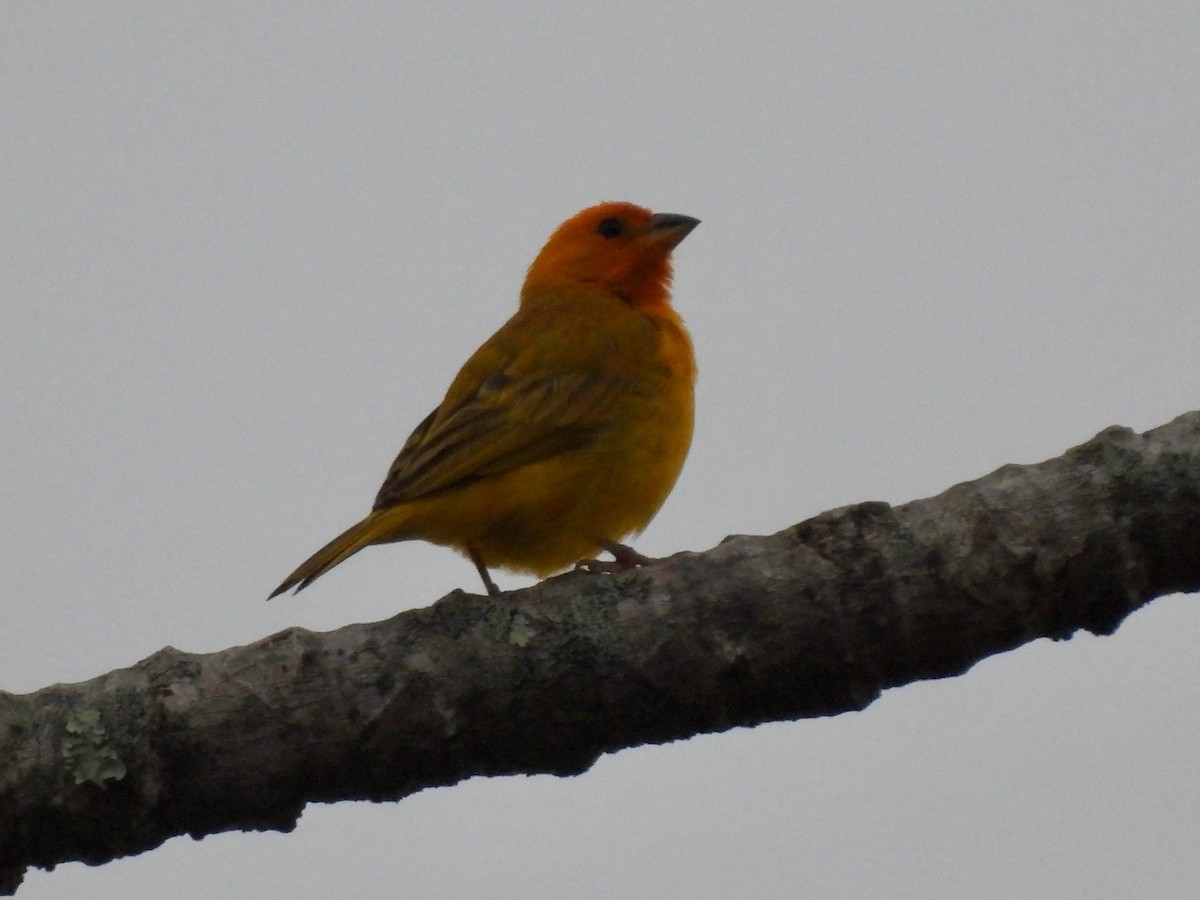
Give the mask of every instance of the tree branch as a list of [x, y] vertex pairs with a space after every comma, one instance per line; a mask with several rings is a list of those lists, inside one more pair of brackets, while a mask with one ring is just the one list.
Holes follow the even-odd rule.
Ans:
[[455, 592], [426, 608], [321, 634], [293, 628], [247, 646], [201, 656], [166, 648], [136, 665], [76, 685], [56, 685], [29, 695], [0, 694], [0, 891], [15, 892], [26, 868], [76, 860], [95, 864], [153, 848], [171, 836], [241, 829], [292, 829], [305, 803], [355, 799], [387, 800], [477, 775], [583, 772], [604, 752], [745, 725], [860, 710], [888, 687], [961, 673], [982, 658], [1040, 637], [1065, 638], [1080, 629], [1107, 635], [1130, 613], [1156, 596], [1200, 587], [1200, 411], [1142, 435], [1114, 427], [1058, 458], [1033, 466], [1009, 466], [931, 498], [896, 507], [870, 502], [833, 510], [769, 537], [733, 537], [704, 554], [681, 553], [653, 567], [613, 576], [574, 573], [492, 599]]

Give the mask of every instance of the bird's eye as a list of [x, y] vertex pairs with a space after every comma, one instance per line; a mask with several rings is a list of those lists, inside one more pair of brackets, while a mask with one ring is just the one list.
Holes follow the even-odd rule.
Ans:
[[624, 231], [624, 223], [618, 218], [612, 217], [608, 217], [601, 220], [598, 224], [596, 230], [601, 236], [611, 239], [620, 236]]

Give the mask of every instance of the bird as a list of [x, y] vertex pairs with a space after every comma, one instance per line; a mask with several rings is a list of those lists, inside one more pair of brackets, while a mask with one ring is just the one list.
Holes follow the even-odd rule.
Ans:
[[[488, 570], [498, 568], [543, 577], [572, 566], [594, 572], [613, 572], [654, 562], [620, 541], [645, 529], [674, 486], [692, 442], [696, 367], [691, 338], [671, 301], [672, 251], [700, 222], [689, 215], [654, 212], [629, 202], [607, 202], [584, 209], [557, 227], [528, 269], [515, 314], [465, 362], [438, 406], [412, 431], [389, 470], [369, 514], [301, 563], [268, 598], [300, 590], [368, 545], [419, 539], [458, 550], [473, 562], [490, 596], [500, 593]], [[613, 555], [609, 563], [594, 559], [603, 550]]]

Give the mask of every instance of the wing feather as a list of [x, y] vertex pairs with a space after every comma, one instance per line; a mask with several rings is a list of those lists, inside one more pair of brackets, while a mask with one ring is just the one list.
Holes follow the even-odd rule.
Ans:
[[446, 491], [583, 447], [595, 440], [609, 422], [614, 398], [620, 394], [625, 380], [593, 370], [534, 377], [511, 377], [505, 372], [496, 372], [483, 379], [478, 389], [462, 397], [452, 406], [442, 405], [422, 422], [402, 448], [376, 498], [376, 510]]

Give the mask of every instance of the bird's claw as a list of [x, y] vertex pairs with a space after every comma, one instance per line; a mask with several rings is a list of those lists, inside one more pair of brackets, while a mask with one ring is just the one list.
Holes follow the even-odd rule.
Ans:
[[611, 561], [592, 559], [579, 560], [574, 567], [574, 571], [584, 571], [593, 574], [614, 574], [631, 569], [654, 564], [659, 560], [639, 553], [629, 546], [611, 541], [602, 541], [600, 546], [614, 557]]

